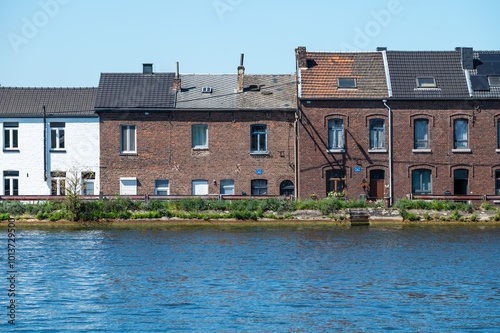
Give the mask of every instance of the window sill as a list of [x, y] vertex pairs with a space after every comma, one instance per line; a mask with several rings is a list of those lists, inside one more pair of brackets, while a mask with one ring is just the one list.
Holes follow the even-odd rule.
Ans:
[[269, 151], [261, 151], [263, 152], [257, 151], [259, 152], [254, 151], [250, 151], [249, 154], [253, 156], [265, 155], [269, 155]]
[[53, 153], [66, 153], [66, 150], [62, 149], [50, 149], [50, 152]]
[[137, 152], [122, 152], [121, 151], [120, 156], [138, 156]]
[[337, 149], [329, 149], [328, 148], [327, 153], [345, 153], [345, 149], [341, 148]]
[[461, 148], [459, 149], [452, 149], [452, 152], [455, 153], [471, 153], [471, 149]]
[[430, 149], [413, 149], [412, 152], [415, 153], [432, 153], [432, 150]]
[[207, 147], [193, 147], [192, 150], [195, 151], [209, 151], [209, 148]]
[[21, 151], [18, 149], [3, 149], [3, 152], [6, 153], [12, 152], [17, 153]]
[[387, 149], [369, 149], [368, 152], [371, 153], [387, 153]]
[[500, 153], [500, 149], [496, 149], [496, 152], [499, 153]]

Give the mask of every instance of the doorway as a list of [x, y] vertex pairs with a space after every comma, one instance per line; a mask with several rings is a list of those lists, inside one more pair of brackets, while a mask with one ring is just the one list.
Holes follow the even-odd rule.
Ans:
[[454, 171], [454, 194], [457, 195], [467, 195], [468, 193], [468, 170], [464, 169], [458, 169]]
[[370, 173], [370, 188], [369, 195], [370, 199], [383, 199], [385, 195], [385, 171], [383, 170], [371, 170]]

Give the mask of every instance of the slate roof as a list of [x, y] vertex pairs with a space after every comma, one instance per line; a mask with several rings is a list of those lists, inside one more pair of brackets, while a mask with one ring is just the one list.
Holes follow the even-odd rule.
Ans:
[[[326, 98], [350, 98], [359, 99], [388, 98], [387, 82], [382, 52], [306, 52], [307, 65], [307, 69], [300, 69], [301, 93], [301, 99]], [[339, 88], [337, 78], [356, 78], [357, 84], [357, 88]]]
[[[473, 53], [474, 63], [474, 70], [470, 71], [471, 81], [478, 80], [483, 82], [481, 90], [473, 90], [474, 98], [483, 98], [487, 99], [492, 98], [500, 98], [500, 87], [490, 87], [488, 81], [487, 76], [493, 76], [500, 77], [500, 51], [476, 51]], [[473, 83], [471, 87], [476, 88], [476, 84]]]
[[174, 73], [156, 73], [152, 74], [132, 73], [102, 73], [100, 78], [99, 89], [95, 105], [96, 109], [135, 109], [139, 108], [162, 109], [166, 109], [173, 108], [175, 104], [175, 94], [172, 90], [172, 81], [174, 77]]
[[[185, 74], [180, 76], [181, 80], [181, 92], [177, 97], [176, 109], [192, 109], [243, 110], [259, 109], [274, 110], [292, 110], [296, 109], [296, 75], [258, 75], [244, 74], [244, 88], [243, 92], [237, 92], [237, 74]], [[202, 87], [207, 87], [212, 89], [212, 93], [202, 93]]]
[[[387, 57], [393, 96], [394, 98], [417, 99], [437, 99], [460, 98], [470, 98], [468, 87], [465, 74], [462, 68], [461, 55], [460, 51], [387, 51]], [[434, 78], [437, 86], [436, 88], [417, 88], [417, 77]]]
[[0, 87], [0, 116], [11, 116], [38, 117], [43, 115], [43, 107], [45, 104], [47, 116], [96, 116], [94, 108], [97, 92], [97, 88], [30, 88]]

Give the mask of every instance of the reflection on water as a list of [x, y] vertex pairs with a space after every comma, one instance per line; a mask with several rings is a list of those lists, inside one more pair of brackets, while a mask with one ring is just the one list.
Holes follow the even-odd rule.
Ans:
[[[171, 330], [229, 332], [241, 331], [296, 332], [316, 332], [340, 329], [353, 332], [390, 330], [430, 332], [441, 331], [500, 330], [500, 227], [402, 227], [393, 226], [349, 228], [343, 227], [213, 227], [198, 228], [153, 228], [149, 230], [106, 229], [100, 230], [18, 230], [18, 309], [16, 330], [27, 331], [47, 330], [51, 332], [86, 331], [161, 332]], [[5, 318], [0, 325], [8, 328]]]

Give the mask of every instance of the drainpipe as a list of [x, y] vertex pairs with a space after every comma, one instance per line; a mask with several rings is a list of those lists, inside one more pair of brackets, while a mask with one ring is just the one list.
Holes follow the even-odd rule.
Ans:
[[388, 109], [388, 124], [389, 130], [388, 134], [389, 138], [389, 206], [393, 206], [393, 183], [392, 170], [393, 160], [392, 139], [392, 112], [391, 108], [387, 105], [387, 101], [385, 98], [383, 101], [384, 106]]
[[44, 152], [43, 157], [44, 155], [44, 180], [46, 183], [47, 179], [47, 137], [46, 118], [46, 108], [44, 104], [43, 109], [43, 126], [44, 126], [43, 130]]
[[299, 155], [298, 140], [299, 136], [298, 123], [299, 118], [298, 111], [296, 111], [295, 115], [294, 128], [295, 134], [294, 132], [295, 137], [294, 144], [294, 150], [295, 176], [295, 187], [294, 196], [296, 200], [299, 196], [299, 169], [298, 171], [299, 165], [298, 166], [299, 160], [299, 158], [298, 153]]

